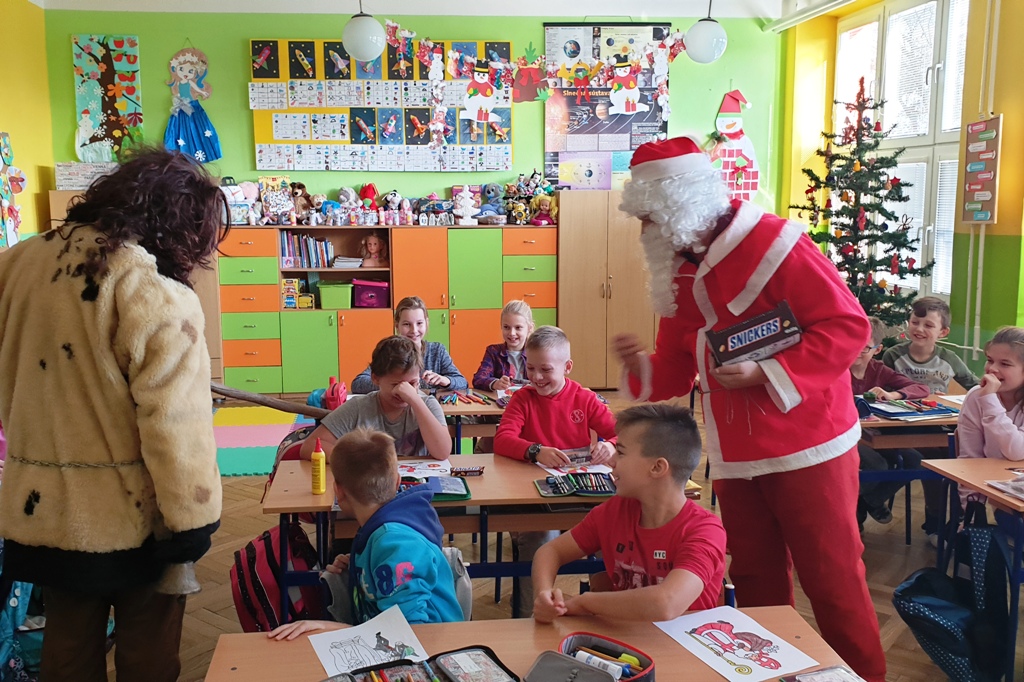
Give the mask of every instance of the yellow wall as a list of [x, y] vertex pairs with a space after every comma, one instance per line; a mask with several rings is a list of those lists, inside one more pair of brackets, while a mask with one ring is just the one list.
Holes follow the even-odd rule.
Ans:
[[10, 134], [15, 157], [15, 165], [25, 172], [28, 183], [26, 191], [15, 198], [21, 210], [22, 221], [21, 232], [27, 234], [43, 231], [43, 223], [49, 219], [48, 190], [53, 188], [53, 147], [49, 92], [46, 81], [47, 66], [44, 10], [26, 0], [0, 0], [0, 25], [5, 27], [4, 51], [8, 58], [6, 65], [0, 72], [0, 91], [3, 95], [3, 103], [0, 107], [0, 130]]
[[[786, 102], [783, 135], [782, 207], [780, 213], [790, 204], [804, 203], [807, 183], [801, 169], [808, 166], [824, 173], [824, 162], [814, 152], [822, 146], [821, 132], [831, 130], [831, 105], [834, 88], [837, 20], [833, 17], [823, 16], [790, 29], [786, 33]], [[791, 217], [796, 218], [796, 211], [791, 211]]]

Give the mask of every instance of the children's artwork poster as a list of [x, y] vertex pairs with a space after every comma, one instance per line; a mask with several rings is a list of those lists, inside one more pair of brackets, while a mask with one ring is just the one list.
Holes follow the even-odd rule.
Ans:
[[711, 136], [708, 152], [713, 164], [720, 172], [729, 189], [730, 198], [746, 201], [750, 201], [756, 196], [759, 186], [759, 167], [753, 142], [744, 132], [742, 116], [742, 109], [752, 107], [739, 90], [732, 90], [724, 95], [715, 123], [715, 131]]
[[[670, 43], [678, 40], [669, 25], [575, 25], [545, 24], [547, 82], [551, 85], [545, 101], [545, 175], [550, 181], [580, 189], [609, 189], [622, 182], [621, 174], [613, 183], [612, 166], [621, 166], [622, 153], [629, 154], [643, 143], [667, 137], [668, 127], [668, 61], [671, 57]], [[613, 164], [613, 153], [619, 155]]]
[[20, 210], [15, 201], [15, 196], [24, 191], [27, 182], [24, 172], [13, 165], [14, 161], [14, 152], [9, 133], [0, 132], [0, 248], [5, 248], [13, 246], [19, 242], [19, 228], [21, 223]]
[[141, 142], [143, 120], [139, 55], [139, 41], [137, 36], [84, 34], [72, 36], [73, 60], [76, 100], [76, 117], [78, 121], [76, 136], [76, 151], [79, 161], [94, 163], [115, 161], [122, 150]]
[[395, 605], [363, 624], [349, 628], [334, 630], [309, 636], [308, 640], [316, 653], [328, 676], [339, 675], [361, 668], [406, 659], [416, 662], [425, 660], [427, 656], [425, 649], [414, 633], [399, 607]]
[[733, 607], [724, 606], [679, 617], [671, 621], [655, 622], [656, 626], [711, 668], [730, 681], [759, 682], [816, 666], [817, 662], [794, 646], [767, 630], [753, 619]]
[[387, 47], [379, 59], [366, 63], [353, 60], [340, 40], [250, 40], [251, 76], [249, 102], [253, 115], [257, 170], [364, 170], [456, 172], [498, 170], [511, 170], [513, 133], [512, 92], [513, 79], [512, 44], [507, 41], [416, 41], [415, 34], [387, 21]]

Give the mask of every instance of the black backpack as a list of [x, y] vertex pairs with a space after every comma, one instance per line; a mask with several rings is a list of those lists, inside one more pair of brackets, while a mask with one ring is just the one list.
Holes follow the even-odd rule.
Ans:
[[953, 578], [942, 570], [930, 567], [916, 571], [896, 588], [893, 600], [894, 606], [926, 653], [955, 682], [995, 682], [1004, 676], [1010, 651], [1007, 634], [1009, 622], [1008, 587], [1010, 581], [1011, 557], [1005, 533], [996, 526], [987, 524], [983, 504], [971, 502], [968, 506], [964, 528], [955, 537], [953, 557]]

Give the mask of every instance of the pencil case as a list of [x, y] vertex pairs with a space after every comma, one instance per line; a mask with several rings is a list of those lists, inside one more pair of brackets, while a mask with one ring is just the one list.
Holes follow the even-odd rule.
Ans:
[[468, 484], [464, 478], [452, 476], [434, 476], [423, 478], [405, 476], [400, 479], [399, 491], [413, 487], [423, 486], [434, 493], [433, 500], [438, 501], [467, 500], [471, 499], [471, 494]]
[[[520, 678], [504, 665], [493, 651], [488, 647], [482, 645], [463, 648], [434, 655], [426, 660], [427, 666], [407, 659], [402, 659], [357, 669], [350, 674], [351, 682], [374, 682], [374, 674], [378, 680], [392, 682], [432, 682], [433, 675], [442, 682], [520, 682]], [[349, 682], [348, 678], [336, 676], [339, 682]]]
[[568, 474], [561, 476], [549, 476], [544, 479], [538, 479], [533, 482], [542, 497], [561, 497], [571, 495], [594, 497], [609, 497], [614, 495], [616, 491], [615, 483], [608, 473], [600, 474]]
[[652, 658], [638, 649], [622, 642], [592, 633], [582, 632], [568, 634], [561, 642], [559, 648], [559, 652], [572, 657], [581, 647], [613, 659], [620, 659], [623, 663], [630, 662], [630, 667], [619, 679], [631, 682], [655, 682], [655, 665]]
[[614, 682], [616, 678], [608, 672], [599, 668], [591, 666], [572, 657], [558, 652], [547, 650], [540, 654], [525, 677], [523, 682]]

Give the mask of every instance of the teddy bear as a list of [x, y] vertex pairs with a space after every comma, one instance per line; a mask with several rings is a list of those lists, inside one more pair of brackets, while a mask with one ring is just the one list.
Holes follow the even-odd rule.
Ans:
[[290, 185], [296, 217], [300, 222], [307, 218], [313, 206], [312, 198], [303, 182], [292, 182]]
[[392, 190], [383, 196], [381, 203], [384, 206], [388, 209], [398, 211], [401, 207], [402, 197], [397, 190]]

